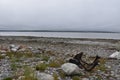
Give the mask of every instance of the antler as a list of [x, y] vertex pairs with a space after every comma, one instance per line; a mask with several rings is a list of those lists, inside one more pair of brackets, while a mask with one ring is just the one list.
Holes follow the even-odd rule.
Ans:
[[[98, 54], [92, 63], [88, 63], [82, 60], [83, 52], [80, 53], [74, 56], [74, 58], [69, 60], [69, 62], [73, 63], [77, 65], [78, 65], [79, 68], [83, 68], [87, 71], [91, 71], [94, 67], [98, 65], [100, 57], [99, 58]], [[88, 66], [85, 66], [86, 65]]]
[[96, 67], [98, 65], [99, 61], [98, 59], [92, 63], [88, 65], [87, 66], [87, 67], [83, 65], [82, 64], [83, 68], [87, 71], [90, 71]]

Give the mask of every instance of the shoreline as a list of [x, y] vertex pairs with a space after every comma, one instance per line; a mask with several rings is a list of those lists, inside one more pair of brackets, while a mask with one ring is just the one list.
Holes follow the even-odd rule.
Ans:
[[109, 39], [120, 40], [120, 36], [119, 38], [120, 34], [118, 33], [76, 33], [72, 32], [74, 33], [70, 32], [71, 33], [65, 32], [0, 32], [0, 36], [24, 36], [28, 37], [26, 36], [37, 37], [51, 37], [55, 38], [53, 37], [62, 38], [83, 38], [83, 39], [85, 38], [88, 39], [86, 38], [91, 39]]
[[17, 37], [30, 38], [47, 38], [60, 39], [72, 39], [85, 40], [107, 40], [114, 41], [112, 40], [116, 41], [120, 41], [120, 39], [116, 39], [112, 38], [114, 39], [101, 38], [78, 38], [66, 37], [45, 37], [33, 36], [13, 36], [9, 35], [11, 36], [6, 36], [0, 35], [0, 37], [4, 37], [9, 38], [10, 37], [14, 38]]
[[105, 54], [104, 57], [107, 57], [115, 51], [119, 49], [118, 48], [120, 44], [120, 40], [108, 39], [97, 39], [81, 38], [65, 38], [49, 37], [43, 37], [27, 36], [0, 36], [0, 44], [3, 45], [17, 44], [18, 45], [24, 45], [36, 47], [45, 48], [52, 49], [59, 52], [59, 53], [63, 53], [63, 54], [67, 53], [70, 54], [70, 52], [74, 52], [71, 54], [75, 54], [79, 52], [84, 52], [89, 54], [93, 56], [97, 54], [101, 56], [104, 54]]

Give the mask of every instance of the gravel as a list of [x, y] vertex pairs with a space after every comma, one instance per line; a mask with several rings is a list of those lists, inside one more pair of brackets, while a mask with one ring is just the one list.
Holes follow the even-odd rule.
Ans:
[[[104, 64], [104, 65], [106, 68], [106, 70], [104, 71], [98, 69], [98, 70], [91, 72], [89, 72], [83, 71], [84, 75], [83, 75], [79, 77], [83, 80], [120, 80], [120, 60], [114, 59], [108, 59], [109, 55], [110, 55], [115, 52], [118, 48], [120, 40], [106, 40], [88, 39], [71, 39], [53, 38], [40, 38], [30, 37], [32, 38], [26, 37], [0, 37], [0, 55], [4, 57], [3, 59], [0, 59], [0, 80], [1, 80], [8, 77], [14, 77], [14, 72], [11, 67], [11, 63], [10, 56], [9, 58], [6, 54], [6, 52], [11, 51], [9, 48], [11, 44], [15, 46], [12, 47], [21, 46], [22, 46], [22, 48], [21, 50], [17, 51], [18, 50], [14, 51], [17, 52], [21, 51], [23, 54], [24, 56], [24, 52], [27, 50], [30, 50], [33, 54], [38, 55], [36, 54], [47, 53], [48, 51], [52, 51], [50, 52], [54, 53], [54, 57], [52, 56], [50, 56], [50, 60], [55, 58], [56, 57], [60, 57], [64, 59], [65, 60], [72, 57], [74, 55], [80, 52], [84, 52], [87, 55], [91, 57], [93, 57], [97, 55], [101, 56], [101, 57], [106, 59], [106, 61]], [[18, 62], [15, 62], [16, 65], [20, 67], [21, 66], [29, 66], [33, 68], [42, 61], [42, 59], [38, 57], [27, 58], [21, 57]], [[48, 67], [45, 71], [44, 73], [52, 75], [55, 72], [59, 74], [58, 70], [57, 69], [59, 68], [50, 68]], [[67, 76], [63, 79], [59, 77], [59, 80], [72, 80], [72, 78], [71, 76]], [[48, 60], [47, 64], [49, 62]]]

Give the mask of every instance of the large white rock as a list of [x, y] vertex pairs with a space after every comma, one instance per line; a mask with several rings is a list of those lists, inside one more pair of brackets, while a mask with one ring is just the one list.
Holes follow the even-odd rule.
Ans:
[[117, 51], [115, 52], [108, 57], [112, 58], [115, 58], [120, 59], [120, 52]]
[[44, 73], [37, 72], [37, 73], [36, 77], [37, 75], [37, 80], [54, 80], [54, 77], [52, 75]]
[[78, 74], [80, 73], [80, 69], [77, 65], [70, 63], [66, 63], [62, 65], [61, 68], [67, 75], [71, 75]]

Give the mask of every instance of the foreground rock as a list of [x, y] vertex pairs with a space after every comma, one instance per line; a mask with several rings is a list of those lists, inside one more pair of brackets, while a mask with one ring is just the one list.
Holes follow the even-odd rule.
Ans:
[[113, 58], [120, 59], [120, 52], [117, 51], [115, 52], [111, 55], [108, 57]]
[[49, 74], [37, 72], [36, 77], [37, 75], [37, 80], [54, 80], [53, 76]]
[[61, 66], [61, 67], [63, 71], [64, 71], [66, 75], [71, 75], [80, 74], [81, 72], [80, 73], [80, 69], [77, 65], [70, 63], [66, 63]]

